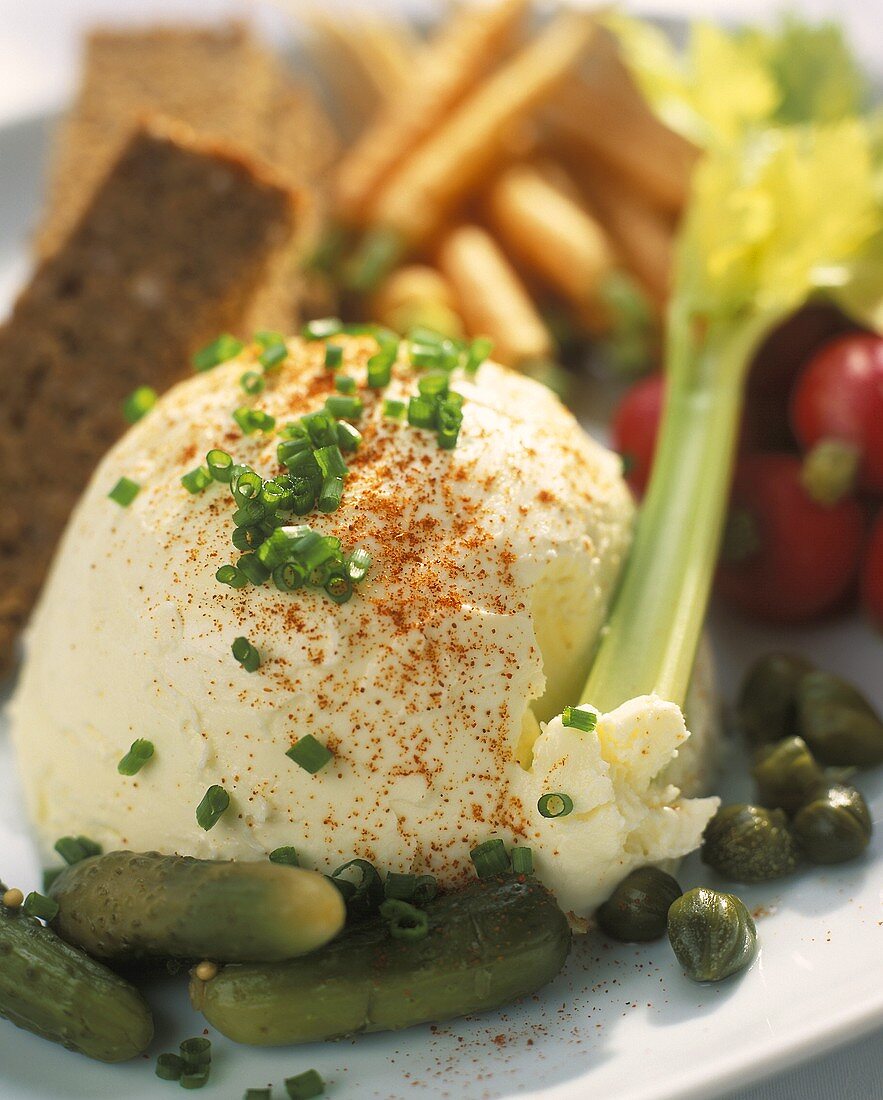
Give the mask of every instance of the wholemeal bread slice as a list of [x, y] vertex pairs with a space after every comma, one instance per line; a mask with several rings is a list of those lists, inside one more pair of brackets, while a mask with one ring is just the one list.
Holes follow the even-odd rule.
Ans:
[[0, 668], [10, 664], [15, 636], [29, 611], [66, 518], [100, 456], [124, 429], [120, 402], [143, 382], [162, 390], [187, 372], [193, 351], [227, 329], [237, 329], [293, 235], [297, 206], [293, 191], [224, 147], [199, 139], [182, 124], [156, 118], [135, 131], [62, 245], [42, 261], [15, 305], [11, 319], [0, 330], [0, 463], [14, 492], [0, 515]]

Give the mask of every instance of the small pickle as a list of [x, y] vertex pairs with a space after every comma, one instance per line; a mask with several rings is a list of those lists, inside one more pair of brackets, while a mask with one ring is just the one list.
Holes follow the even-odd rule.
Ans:
[[668, 917], [668, 933], [672, 948], [687, 976], [697, 982], [720, 981], [750, 965], [756, 950], [757, 936], [754, 921], [742, 901], [734, 895], [701, 887], [690, 890], [672, 904]]
[[740, 723], [750, 744], [757, 745], [779, 741], [796, 733], [796, 694], [801, 677], [812, 669], [812, 665], [802, 657], [783, 653], [772, 653], [761, 658], [751, 667], [744, 678], [737, 706]]
[[821, 671], [812, 671], [801, 678], [797, 695], [798, 717], [800, 732], [819, 761], [829, 765], [873, 766], [883, 762], [883, 722], [869, 702], [857, 689], [837, 676]]
[[872, 820], [865, 800], [857, 789], [848, 785], [832, 784], [821, 788], [797, 813], [793, 822], [793, 830], [800, 847], [811, 862], [818, 864], [834, 864], [857, 858], [869, 844], [872, 831]]
[[798, 849], [784, 813], [780, 810], [769, 810], [749, 804], [734, 804], [720, 809], [707, 825], [701, 851], [701, 860], [726, 878], [739, 882], [752, 883], [773, 879], [792, 873], [798, 865]]
[[803, 739], [798, 737], [790, 737], [758, 750], [752, 771], [757, 786], [759, 802], [766, 808], [781, 808], [791, 816], [801, 807], [824, 780], [824, 774]]
[[618, 885], [610, 897], [597, 911], [597, 919], [602, 930], [611, 938], [626, 942], [647, 942], [661, 938], [666, 933], [668, 912], [671, 905], [683, 892], [674, 878], [657, 868], [648, 866], [633, 871]]

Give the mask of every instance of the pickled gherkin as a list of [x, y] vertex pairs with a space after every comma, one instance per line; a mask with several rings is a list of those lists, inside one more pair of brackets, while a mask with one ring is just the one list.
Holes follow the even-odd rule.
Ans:
[[105, 967], [59, 938], [56, 933], [19, 909], [11, 910], [0, 905], [0, 1014], [22, 1028], [92, 1058], [105, 1062], [118, 1062], [134, 1058], [146, 1049], [153, 1037], [153, 1021], [149, 1007], [135, 988]]
[[153, 956], [243, 961], [271, 961], [289, 958], [318, 948], [342, 930], [346, 912], [338, 890], [319, 873], [270, 862], [221, 862], [151, 853], [139, 854], [121, 851], [86, 859], [64, 870], [52, 884], [49, 895], [60, 905], [53, 926], [61, 937], [101, 959], [134, 959]]
[[209, 982], [191, 980], [191, 1001], [214, 1028], [235, 1041], [256, 1045], [280, 1045], [311, 1042], [359, 1033], [398, 1029], [493, 1009], [539, 988], [554, 977], [564, 964], [572, 941], [568, 922], [549, 892], [535, 880], [506, 877], [481, 880], [460, 891], [438, 897], [424, 906], [428, 919], [428, 935], [416, 940], [392, 938], [387, 922], [380, 917], [354, 925], [341, 937], [309, 956], [276, 964], [227, 966]]

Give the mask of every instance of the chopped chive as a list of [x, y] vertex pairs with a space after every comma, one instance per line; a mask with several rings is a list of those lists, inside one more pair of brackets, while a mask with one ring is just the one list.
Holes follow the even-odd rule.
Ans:
[[[349, 915], [354, 916], [363, 916], [375, 913], [384, 899], [384, 889], [382, 880], [376, 868], [368, 860], [357, 858], [348, 861], [334, 870], [329, 879], [338, 888], [345, 900]], [[347, 874], [353, 870], [359, 878], [354, 882]]]
[[139, 386], [123, 401], [123, 415], [128, 423], [133, 424], [140, 420], [156, 403], [158, 399], [157, 391], [148, 386]]
[[184, 1040], [180, 1044], [180, 1054], [186, 1066], [193, 1069], [210, 1064], [212, 1059], [211, 1048], [211, 1041], [206, 1037], [198, 1036]]
[[25, 898], [21, 908], [24, 914], [49, 922], [53, 920], [59, 911], [59, 905], [55, 900], [33, 890]]
[[270, 577], [270, 570], [265, 567], [260, 561], [255, 553], [250, 552], [241, 555], [237, 562], [237, 566], [241, 572], [245, 575], [252, 584], [259, 585], [263, 584]]
[[250, 468], [246, 468], [233, 477], [231, 468], [231, 492], [237, 504], [241, 506], [250, 500], [259, 497], [263, 487], [263, 478]]
[[336, 511], [339, 506], [344, 486], [343, 478], [335, 475], [330, 475], [324, 478], [317, 503], [320, 511], [326, 514]]
[[118, 763], [117, 769], [120, 775], [133, 776], [153, 757], [155, 751], [153, 743], [146, 739], [136, 739], [132, 744], [129, 750]]
[[562, 724], [566, 727], [579, 729], [583, 732], [591, 732], [596, 728], [598, 717], [595, 712], [583, 709], [579, 707], [565, 706], [562, 716]]
[[177, 1054], [169, 1053], [162, 1053], [157, 1058], [155, 1072], [156, 1076], [164, 1080], [175, 1081], [179, 1081], [184, 1071], [184, 1065], [183, 1061]]
[[533, 854], [531, 848], [524, 846], [517, 846], [510, 849], [510, 856], [512, 869], [515, 873], [528, 875], [533, 873]]
[[290, 561], [279, 565], [272, 572], [273, 581], [278, 590], [285, 592], [291, 592], [303, 586], [306, 580], [306, 571], [299, 563]]
[[311, 774], [315, 774], [333, 759], [333, 754], [329, 749], [310, 734], [305, 734], [285, 754], [294, 762]]
[[418, 396], [413, 396], [409, 399], [407, 416], [408, 421], [413, 427], [431, 429], [436, 426], [436, 408], [434, 402], [429, 399]]
[[206, 831], [211, 830], [229, 806], [230, 802], [229, 793], [221, 786], [216, 784], [209, 787], [206, 791], [196, 810], [196, 819], [199, 826]]
[[301, 526], [277, 527], [262, 543], [257, 551], [258, 559], [271, 571], [277, 566], [294, 559], [298, 542], [305, 536]]
[[545, 818], [552, 819], [569, 815], [574, 807], [572, 799], [567, 794], [558, 792], [545, 794], [538, 800], [537, 807], [540, 814]]
[[397, 399], [384, 399], [382, 410], [384, 418], [398, 420], [403, 419], [407, 410], [407, 406], [405, 402]]
[[372, 563], [372, 559], [371, 555], [365, 548], [357, 547], [350, 554], [347, 559], [346, 566], [347, 574], [354, 584], [360, 583], [368, 573]]
[[206, 454], [206, 466], [213, 480], [227, 484], [231, 481], [233, 462], [232, 457], [226, 452], [215, 447]]
[[254, 334], [254, 342], [258, 344], [261, 348], [265, 349], [273, 345], [281, 344], [285, 344], [285, 337], [283, 333], [272, 330], [260, 330]]
[[284, 865], [293, 866], [300, 866], [298, 853], [295, 847], [291, 846], [282, 846], [270, 852], [268, 857], [271, 862]]
[[470, 855], [478, 876], [483, 879], [507, 872], [510, 868], [509, 858], [502, 839], [493, 838], [480, 844], [470, 851]]
[[325, 477], [332, 476], [344, 477], [348, 472], [348, 468], [339, 447], [336, 445], [320, 447], [313, 452], [322, 473]]
[[258, 360], [265, 372], [270, 373], [279, 368], [287, 356], [288, 352], [287, 347], [283, 339], [283, 341], [270, 345], [258, 356]]
[[193, 355], [192, 362], [195, 371], [202, 372], [212, 369], [222, 363], [234, 358], [243, 348], [242, 342], [230, 334], [222, 334], [216, 340], [202, 348]]
[[341, 571], [332, 574], [324, 584], [324, 588], [329, 597], [338, 605], [345, 603], [352, 597], [353, 591], [353, 583], [347, 574]]
[[420, 378], [418, 384], [418, 391], [421, 396], [428, 398], [443, 397], [447, 395], [449, 386], [449, 376], [447, 372], [437, 370], [430, 371]]
[[336, 426], [336, 431], [337, 445], [342, 451], [353, 452], [357, 450], [362, 440], [362, 435], [354, 426], [341, 419]]
[[386, 899], [395, 899], [409, 901], [414, 895], [417, 883], [417, 874], [389, 872], [384, 884], [384, 891]]
[[271, 1100], [271, 1089], [268, 1087], [260, 1088], [247, 1088], [243, 1096], [243, 1100]]
[[356, 396], [338, 395], [331, 395], [326, 398], [325, 407], [332, 415], [339, 419], [351, 419], [356, 420], [361, 417], [364, 407], [360, 398]]
[[231, 649], [233, 656], [242, 666], [248, 672], [254, 672], [260, 667], [261, 659], [259, 652], [245, 637], [237, 637], [232, 644]]
[[493, 350], [493, 341], [485, 337], [478, 337], [471, 342], [464, 367], [465, 371], [469, 374], [474, 374], [482, 363], [488, 358]]
[[181, 483], [189, 493], [194, 494], [200, 493], [210, 485], [212, 484], [213, 479], [209, 471], [206, 467], [200, 466], [189, 472], [181, 477]]
[[328, 343], [325, 348], [324, 364], [327, 369], [336, 369], [342, 364], [343, 358], [343, 349], [342, 345], [332, 343]]
[[235, 589], [240, 589], [246, 587], [249, 582], [249, 578], [242, 570], [231, 564], [225, 564], [217, 570], [215, 576], [218, 581]]
[[357, 386], [356, 380], [349, 375], [339, 374], [335, 376], [335, 388], [338, 393], [350, 395], [355, 393]]
[[244, 434], [251, 434], [256, 431], [267, 432], [272, 430], [275, 426], [275, 418], [264, 411], [246, 406], [242, 406], [233, 411], [232, 416]]
[[309, 341], [322, 340], [342, 332], [344, 326], [340, 318], [330, 317], [310, 321], [302, 327], [302, 338]]
[[266, 386], [266, 381], [263, 375], [256, 371], [246, 371], [240, 378], [240, 386], [245, 393], [254, 396], [263, 392]]
[[136, 482], [126, 477], [121, 477], [113, 488], [108, 494], [108, 498], [114, 501], [123, 507], [127, 507], [134, 501], [142, 487]]
[[390, 383], [392, 371], [392, 367], [398, 355], [398, 341], [382, 344], [380, 350], [369, 358], [367, 364], [367, 378], [368, 386], [375, 389], [382, 388]]
[[370, 229], [363, 237], [355, 254], [346, 265], [344, 275], [346, 288], [362, 295], [371, 291], [397, 266], [405, 253], [406, 245], [402, 236], [397, 230], [381, 227]]
[[101, 846], [84, 836], [67, 836], [59, 839], [54, 845], [54, 849], [68, 864], [72, 865], [92, 856], [101, 854]]
[[210, 1076], [210, 1066], [205, 1067], [191, 1072], [184, 1072], [179, 1080], [179, 1085], [185, 1089], [199, 1089], [203, 1087], [208, 1083]]
[[397, 898], [389, 898], [380, 905], [380, 914], [387, 923], [391, 936], [395, 939], [414, 941], [425, 938], [429, 930], [429, 917], [425, 911]]
[[323, 1079], [315, 1069], [311, 1069], [303, 1073], [285, 1079], [284, 1084], [290, 1100], [309, 1100], [324, 1095], [325, 1087]]

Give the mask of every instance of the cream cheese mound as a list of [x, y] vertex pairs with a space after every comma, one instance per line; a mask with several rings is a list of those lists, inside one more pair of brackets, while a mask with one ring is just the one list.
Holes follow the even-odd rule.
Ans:
[[[688, 735], [676, 707], [653, 699], [637, 700], [602, 718], [593, 736], [564, 728], [554, 714], [575, 701], [630, 539], [633, 507], [616, 457], [586, 436], [549, 390], [491, 362], [453, 384], [466, 397], [460, 442], [453, 451], [440, 450], [433, 435], [383, 417], [382, 400], [416, 393], [416, 372], [400, 363], [385, 395], [363, 386], [372, 338], [344, 338], [343, 371], [357, 379], [366, 407], [358, 428], [364, 433], [337, 513], [305, 517], [314, 528], [370, 550], [375, 565], [350, 602], [338, 607], [314, 589], [281, 594], [271, 584], [234, 590], [215, 581], [216, 568], [235, 559], [230, 491], [217, 483], [194, 497], [179, 480], [217, 446], [267, 476], [278, 473], [275, 435], [242, 435], [230, 413], [245, 402], [274, 415], [279, 425], [320, 407], [334, 386], [321, 343], [291, 340], [289, 358], [258, 398], [245, 398], [238, 383], [250, 355], [178, 385], [106, 455], [71, 519], [31, 626], [13, 710], [13, 738], [30, 811], [46, 856], [60, 834], [86, 834], [105, 846], [258, 860], [280, 845], [295, 845], [305, 865], [328, 870], [357, 855], [393, 871], [431, 871], [447, 884], [471, 878], [470, 847], [492, 836], [535, 847], [539, 874], [574, 914], [588, 914], [629, 866], [676, 857], [696, 847], [712, 803], [692, 802], [659, 777]], [[333, 762], [312, 775], [286, 757], [286, 749], [308, 732], [333, 751]], [[198, 827], [194, 809], [212, 783], [226, 787], [231, 806], [210, 832]], [[117, 763], [137, 737], [152, 740], [156, 754], [134, 778], [118, 775]], [[570, 793], [576, 809], [568, 818], [545, 820], [536, 802], [550, 787]], [[261, 667], [249, 675], [230, 654], [235, 637], [245, 635], [263, 656]], [[106, 496], [121, 475], [143, 486], [133, 504], [123, 509]]]

